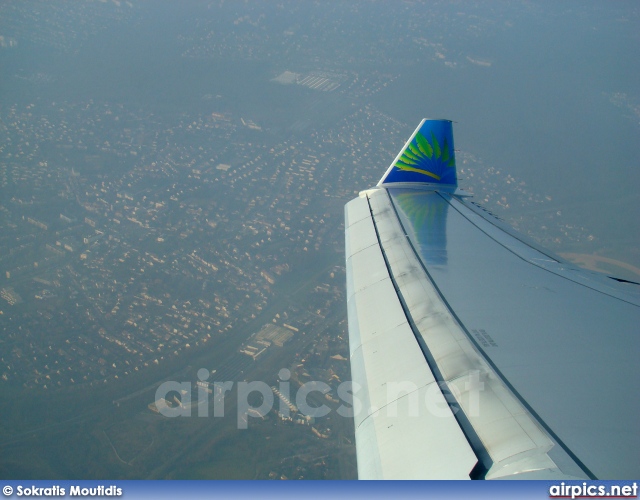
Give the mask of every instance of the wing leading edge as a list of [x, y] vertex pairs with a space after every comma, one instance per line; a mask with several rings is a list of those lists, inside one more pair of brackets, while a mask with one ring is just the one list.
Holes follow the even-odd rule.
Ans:
[[[362, 388], [354, 394], [361, 407], [355, 418], [359, 478], [636, 478], [640, 470], [637, 452], [640, 441], [634, 425], [640, 413], [636, 395], [640, 389], [635, 362], [639, 344], [640, 302], [637, 287], [580, 270], [524, 242], [521, 238], [457, 194], [451, 121], [423, 121], [378, 184], [345, 207], [347, 286], [352, 380]], [[429, 151], [437, 164], [427, 162]], [[415, 170], [432, 172], [438, 179]]]

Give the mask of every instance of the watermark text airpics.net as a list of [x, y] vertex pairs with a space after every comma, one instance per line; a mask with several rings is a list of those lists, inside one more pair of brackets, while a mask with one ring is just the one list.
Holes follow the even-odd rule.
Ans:
[[[446, 417], [458, 411], [461, 398], [456, 386], [437, 382], [421, 387], [410, 381], [388, 382], [381, 393], [374, 396], [356, 382], [344, 381], [335, 388], [337, 399], [333, 395], [333, 388], [324, 381], [309, 381], [291, 389], [291, 372], [285, 368], [279, 370], [279, 382], [272, 386], [262, 381], [209, 381], [210, 373], [205, 367], [197, 371], [198, 380], [195, 387], [189, 382], [165, 381], [156, 390], [154, 407], [157, 412], [166, 417], [209, 417], [213, 405], [213, 417], [225, 417], [225, 397], [234, 390], [237, 394], [237, 428], [248, 429], [248, 418], [262, 418], [275, 408], [283, 418], [290, 418], [293, 412], [312, 418], [324, 417], [333, 411], [327, 404], [314, 405], [309, 400], [313, 392], [321, 396], [330, 395], [329, 399], [339, 405], [335, 410], [339, 416], [352, 418], [364, 411], [375, 416], [381, 413], [390, 417], [397, 416], [402, 404], [402, 414], [415, 417], [429, 413], [436, 416]], [[466, 408], [472, 416], [478, 416], [480, 409], [480, 392], [485, 388], [477, 371], [470, 371], [464, 388], [465, 392]], [[381, 402], [377, 407], [371, 402], [372, 398]], [[250, 401], [261, 401], [256, 407]], [[192, 396], [195, 388], [195, 402]], [[262, 397], [251, 396], [255, 393]]]
[[628, 484], [617, 484], [610, 482], [606, 482], [609, 484], [599, 484], [587, 481], [580, 483], [574, 482], [570, 482], [551, 485], [549, 489], [549, 498], [569, 498], [573, 499], [582, 498], [638, 498], [638, 486], [636, 481]]

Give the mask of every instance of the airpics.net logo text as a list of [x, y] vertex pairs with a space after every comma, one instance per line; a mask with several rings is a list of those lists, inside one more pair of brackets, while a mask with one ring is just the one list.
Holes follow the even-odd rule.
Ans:
[[[334, 389], [324, 381], [312, 381], [303, 383], [293, 391], [290, 383], [291, 373], [286, 367], [278, 372], [279, 382], [273, 386], [261, 381], [241, 382], [225, 381], [209, 381], [210, 372], [202, 367], [197, 373], [198, 380], [195, 386], [190, 382], [167, 381], [160, 384], [155, 393], [155, 402], [149, 406], [165, 417], [209, 417], [213, 405], [213, 417], [225, 417], [225, 395], [235, 390], [237, 394], [237, 429], [248, 429], [248, 417], [263, 418], [274, 408], [279, 399], [277, 410], [281, 417], [290, 418], [293, 413], [316, 419], [328, 415], [332, 410], [327, 404], [313, 405], [309, 400], [317, 402], [318, 398], [311, 397], [312, 392], [339, 405], [335, 410], [340, 416], [352, 418], [364, 411], [375, 416], [379, 411], [390, 417], [397, 417], [400, 404], [407, 405], [402, 413], [413, 418], [427, 413], [437, 417], [447, 417], [461, 409], [458, 404], [463, 398], [456, 386], [438, 381], [423, 388], [410, 381], [400, 381], [386, 384], [382, 398], [378, 397], [379, 407], [372, 406], [371, 395], [355, 382], [347, 381], [341, 383]], [[480, 371], [470, 371], [464, 389], [465, 410], [472, 416], [478, 416], [480, 409], [480, 393], [484, 388], [484, 383], [480, 381]], [[261, 401], [256, 406], [249, 402]], [[192, 395], [195, 389], [195, 402]]]
[[549, 498], [579, 499], [596, 498], [637, 498], [638, 494], [638, 486], [636, 482], [628, 484], [597, 484], [592, 482], [572, 483], [568, 483], [562, 482], [549, 487]]

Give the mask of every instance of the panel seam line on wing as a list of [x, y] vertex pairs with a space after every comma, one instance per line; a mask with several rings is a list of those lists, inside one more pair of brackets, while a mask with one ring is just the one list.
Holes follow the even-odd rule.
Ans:
[[[570, 449], [557, 435], [550, 427], [533, 409], [506, 378], [491, 359], [485, 354], [453, 309], [429, 272], [419, 255], [411, 240], [408, 236], [407, 241], [431, 284], [438, 295], [454, 319], [482, 357], [491, 367], [497, 375], [533, 417], [568, 455], [583, 472], [591, 479], [598, 479], [589, 469]], [[390, 193], [386, 189], [386, 194], [395, 213], [398, 222], [403, 232], [408, 235], [400, 218]], [[436, 191], [443, 199], [447, 203], [459, 212], [449, 201]], [[374, 227], [377, 232], [377, 228], [374, 219]], [[390, 276], [391, 278], [391, 270], [389, 269]], [[382, 251], [384, 257], [384, 248]]]
[[[481, 463], [483, 476], [489, 470], [492, 464], [492, 460], [480, 438], [460, 407], [458, 402], [449, 389], [431, 353], [419, 334], [419, 330], [414, 322], [392, 270], [382, 243], [373, 211], [368, 194], [367, 200], [371, 214], [373, 225], [386, 268], [407, 321], [420, 350], [423, 354], [426, 363], [433, 375], [447, 404], [461, 431], [478, 460], [477, 468]], [[391, 201], [391, 206], [396, 215], [395, 207]], [[401, 231], [405, 232], [403, 227], [400, 222]]]
[[[570, 277], [559, 273], [545, 267], [524, 257], [489, 234], [477, 224], [464, 214], [460, 209], [450, 202], [450, 200], [444, 197], [440, 192], [436, 192], [448, 205], [462, 216], [466, 220], [493, 241], [523, 261], [529, 264], [537, 267], [544, 271], [566, 280], [614, 299], [627, 303], [636, 307], [640, 307], [640, 305], [620, 297], [573, 279]], [[532, 247], [525, 242], [509, 232], [505, 233], [523, 244], [530, 247], [554, 261], [562, 265], [562, 261], [559, 261], [536, 248]], [[499, 230], [505, 231], [494, 223], [480, 214], [473, 211], [487, 223], [491, 224]]]

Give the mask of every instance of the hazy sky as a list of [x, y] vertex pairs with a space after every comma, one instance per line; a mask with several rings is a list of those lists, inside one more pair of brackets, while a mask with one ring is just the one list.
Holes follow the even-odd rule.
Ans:
[[[28, 16], [6, 1], [0, 31], [21, 41], [17, 49], [0, 52], [2, 102], [39, 97], [75, 99], [107, 99], [159, 109], [199, 107], [203, 92], [224, 93], [228, 105], [276, 117], [278, 113], [307, 113], [306, 119], [314, 123], [313, 113], [286, 102], [286, 94], [255, 83], [285, 70], [304, 71], [321, 69], [357, 73], [361, 79], [373, 74], [392, 74], [394, 81], [369, 102], [411, 128], [423, 117], [446, 117], [455, 121], [456, 146], [479, 157], [485, 164], [525, 182], [534, 192], [552, 199], [543, 209], [559, 213], [563, 224], [583, 226], [596, 239], [583, 248], [557, 246], [556, 251], [598, 252], [640, 266], [640, 234], [638, 228], [640, 169], [640, 66], [638, 59], [640, 16], [637, 2], [429, 2], [422, 4], [391, 2], [286, 2], [281, 4], [254, 2], [169, 3], [141, 1], [116, 9], [112, 3], [93, 8], [70, 9], [64, 2], [33, 10]], [[19, 73], [52, 75], [54, 83], [30, 88], [13, 76]], [[533, 207], [510, 207], [524, 215]]]

